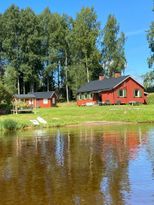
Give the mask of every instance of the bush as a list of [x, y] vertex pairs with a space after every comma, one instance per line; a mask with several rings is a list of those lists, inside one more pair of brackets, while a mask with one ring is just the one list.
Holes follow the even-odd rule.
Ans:
[[150, 93], [148, 96], [148, 98], [147, 103], [150, 104], [154, 104], [154, 93]]
[[11, 119], [7, 119], [3, 121], [3, 126], [5, 130], [16, 130], [17, 128], [17, 122]]
[[10, 104], [2, 103], [4, 104], [0, 104], [0, 114], [9, 114], [10, 113], [12, 108], [12, 104]]

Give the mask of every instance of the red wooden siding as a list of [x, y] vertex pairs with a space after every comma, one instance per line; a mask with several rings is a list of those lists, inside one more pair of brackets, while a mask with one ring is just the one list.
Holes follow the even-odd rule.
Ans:
[[[42, 99], [27, 99], [25, 100], [28, 105], [32, 107], [34, 107], [47, 108], [52, 107], [56, 105], [57, 98], [55, 94], [51, 97], [53, 98], [47, 99], [46, 98], [47, 102], [46, 105], [43, 101], [44, 99], [40, 98]], [[53, 104], [54, 98], [55, 100], [55, 104]]]
[[[135, 81], [130, 77], [129, 78], [125, 80], [125, 81], [115, 88], [113, 90], [107, 91], [102, 92], [98, 94], [94, 94], [92, 99], [85, 99], [77, 100], [77, 105], [82, 106], [80, 105], [85, 105], [90, 102], [97, 103], [98, 99], [98, 96], [96, 100], [96, 95], [98, 95], [101, 97], [101, 101], [104, 103], [109, 100], [110, 104], [116, 104], [117, 102], [121, 102], [121, 104], [127, 104], [133, 101], [138, 102], [143, 104], [147, 102], [147, 97], [144, 93], [144, 89], [140, 84]], [[122, 89], [126, 90], [126, 96], [124, 97], [120, 97], [118, 93], [119, 89], [120, 90]], [[134, 94], [134, 90], [140, 90], [141, 94], [141, 96], [139, 97], [135, 97]]]

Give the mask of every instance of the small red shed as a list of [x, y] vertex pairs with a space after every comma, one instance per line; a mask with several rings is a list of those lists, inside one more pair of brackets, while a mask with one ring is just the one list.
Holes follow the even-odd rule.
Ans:
[[137, 103], [146, 104], [147, 102], [147, 93], [144, 92], [144, 87], [130, 76], [120, 76], [116, 72], [115, 77], [109, 78], [105, 78], [102, 76], [99, 77], [99, 80], [91, 81], [82, 86], [81, 87], [78, 91], [77, 98], [77, 103], [80, 107], [82, 105], [103, 104], [132, 104]]
[[16, 94], [14, 95], [14, 99], [17, 101], [22, 101], [26, 102], [29, 107], [33, 107], [34, 108], [38, 107], [43, 108], [47, 108], [51, 107], [56, 106], [57, 96], [55, 92], [56, 91], [50, 91], [46, 92], [36, 92], [25, 94], [19, 94], [21, 95]]

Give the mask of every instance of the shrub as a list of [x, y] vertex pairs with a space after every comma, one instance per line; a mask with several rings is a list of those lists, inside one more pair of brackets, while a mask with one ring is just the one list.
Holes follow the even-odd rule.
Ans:
[[0, 105], [0, 114], [6, 114], [10, 113], [10, 112], [12, 108], [12, 104], [9, 104], [3, 103], [1, 104]]
[[148, 104], [154, 104], [154, 93], [150, 93], [148, 96]]
[[17, 128], [17, 122], [11, 119], [7, 119], [3, 121], [3, 126], [5, 130], [16, 130]]

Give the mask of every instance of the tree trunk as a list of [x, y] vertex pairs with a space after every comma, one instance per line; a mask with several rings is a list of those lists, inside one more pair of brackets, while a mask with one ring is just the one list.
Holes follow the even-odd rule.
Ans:
[[30, 87], [30, 92], [32, 92], [33, 94], [34, 90], [34, 82], [31, 82]]
[[25, 89], [26, 91], [25, 86], [25, 82], [23, 80], [23, 94], [27, 93], [26, 92]]
[[89, 71], [87, 59], [87, 54], [86, 56], [86, 68], [87, 78], [87, 82], [89, 82]]
[[60, 84], [60, 60], [58, 63], [58, 84], [57, 82], [58, 86], [58, 90], [59, 92]]
[[47, 76], [47, 91], [49, 91], [49, 76]]
[[65, 79], [66, 83], [65, 81], [66, 85], [65, 87], [66, 89], [66, 98], [67, 102], [69, 102], [69, 98], [68, 85], [68, 69], [67, 71], [68, 67], [68, 62], [67, 55], [66, 53], [65, 64]]
[[20, 80], [18, 75], [17, 86], [18, 95], [20, 95]]

